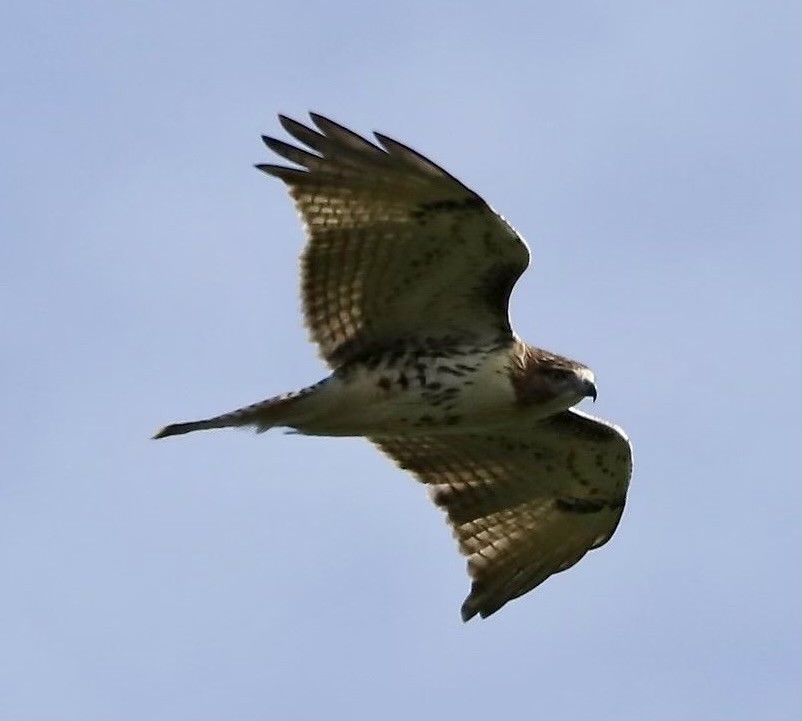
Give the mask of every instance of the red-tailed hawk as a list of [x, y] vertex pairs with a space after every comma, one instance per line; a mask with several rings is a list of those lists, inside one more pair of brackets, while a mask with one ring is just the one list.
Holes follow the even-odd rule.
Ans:
[[212, 428], [251, 426], [261, 432], [279, 425], [308, 435], [365, 436], [429, 487], [433, 501], [446, 511], [473, 580], [470, 593], [462, 607], [462, 618], [486, 617], [608, 541], [621, 517], [632, 467], [631, 446], [618, 427], [571, 408], [587, 396], [596, 397], [594, 372], [578, 362], [525, 344], [512, 332], [507, 305], [513, 286], [530, 261], [527, 246], [513, 228], [475, 193], [418, 152], [377, 133], [379, 147], [322, 116], [311, 114], [316, 130], [280, 115], [281, 125], [307, 150], [265, 136], [266, 146], [299, 167], [259, 165], [259, 169], [286, 182], [303, 220], [309, 240], [302, 258], [302, 291], [306, 325], [333, 374], [311, 387], [272, 398], [210, 419], [167, 426], [156, 434], [157, 438]]

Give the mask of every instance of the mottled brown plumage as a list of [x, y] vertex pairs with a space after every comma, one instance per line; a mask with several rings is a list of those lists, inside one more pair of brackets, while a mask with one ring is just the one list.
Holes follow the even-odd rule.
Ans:
[[283, 127], [308, 150], [269, 137], [263, 140], [274, 152], [300, 167], [256, 166], [287, 183], [310, 238], [302, 257], [302, 293], [306, 325], [333, 373], [318, 384], [209, 419], [166, 426], [156, 437], [229, 426], [288, 427], [309, 435], [362, 435], [429, 486], [434, 502], [446, 511], [474, 583], [462, 609], [463, 618], [487, 616], [610, 539], [622, 514], [631, 468], [631, 448], [625, 435], [617, 427], [570, 408], [585, 397], [597, 395], [593, 374], [585, 365], [522, 343], [513, 333], [508, 314], [509, 293], [529, 262], [529, 251], [520, 236], [475, 193], [419, 153], [378, 133], [379, 147], [326, 118], [311, 114], [317, 130], [280, 116]]

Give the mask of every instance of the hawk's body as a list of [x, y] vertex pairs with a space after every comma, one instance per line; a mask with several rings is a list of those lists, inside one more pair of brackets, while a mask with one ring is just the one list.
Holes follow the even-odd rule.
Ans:
[[446, 509], [475, 583], [463, 607], [463, 618], [488, 615], [610, 538], [622, 513], [631, 468], [631, 447], [618, 428], [569, 408], [596, 391], [592, 372], [580, 363], [526, 345], [513, 334], [507, 312], [510, 290], [529, 262], [528, 249], [518, 234], [474, 193], [421, 155], [379, 134], [383, 150], [320, 116], [311, 116], [322, 133], [281, 117], [283, 126], [315, 154], [266, 137], [267, 146], [303, 169], [266, 165], [259, 168], [287, 182], [311, 237], [303, 258], [304, 313], [313, 338], [334, 373], [314, 386], [206, 420], [167, 426], [157, 438], [207, 428], [250, 425], [262, 430], [281, 425], [309, 435], [365, 436], [431, 488], [434, 502]]

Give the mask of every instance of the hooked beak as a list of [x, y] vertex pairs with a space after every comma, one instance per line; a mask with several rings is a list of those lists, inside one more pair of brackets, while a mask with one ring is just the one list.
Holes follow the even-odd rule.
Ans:
[[591, 397], [595, 403], [597, 396], [597, 390], [595, 384], [591, 381], [587, 381], [586, 386], [586, 397]]

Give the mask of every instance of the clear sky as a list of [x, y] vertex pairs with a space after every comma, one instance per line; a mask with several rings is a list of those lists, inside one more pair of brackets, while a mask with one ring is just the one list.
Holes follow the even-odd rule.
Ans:
[[[4, 721], [122, 721], [503, 719], [665, 721], [798, 719], [802, 710], [801, 446], [802, 100], [799, 3], [789, 1], [553, 2], [153, 2], [5, 0], [0, 11], [0, 312], [2, 400], [0, 420], [0, 717]], [[301, 325], [296, 281], [302, 231], [282, 184], [249, 167], [271, 159], [258, 135], [281, 135], [277, 111], [301, 118], [311, 108], [365, 133], [378, 129], [424, 152], [481, 194], [528, 238], [534, 261], [512, 298], [512, 319], [523, 338], [593, 366], [601, 393], [594, 411], [624, 426], [634, 442], [636, 463], [627, 509], [612, 542], [487, 621], [458, 619], [468, 580], [445, 523], [420, 486], [360, 439], [324, 439], [231, 431], [149, 441], [158, 425], [223, 411], [318, 380], [325, 372]]]

